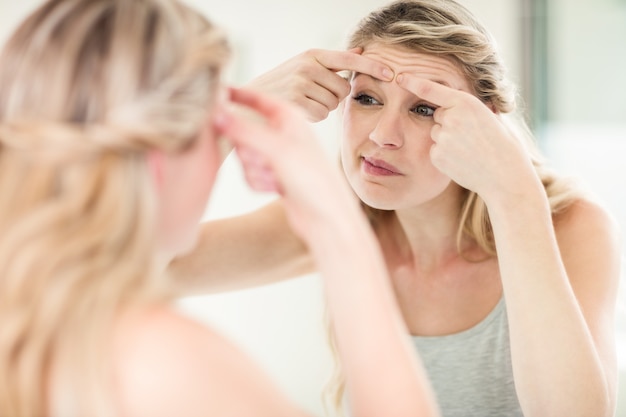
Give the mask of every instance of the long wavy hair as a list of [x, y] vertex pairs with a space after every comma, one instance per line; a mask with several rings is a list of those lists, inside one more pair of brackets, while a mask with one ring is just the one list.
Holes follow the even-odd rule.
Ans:
[[23, 417], [103, 417], [116, 415], [111, 382], [109, 346], [113, 322], [125, 310], [141, 304], [168, 300], [170, 295], [155, 262], [156, 200], [144, 154], [153, 148], [177, 153], [194, 144], [214, 101], [223, 64], [229, 51], [223, 35], [198, 13], [174, 0], [49, 0], [25, 20], [7, 42], [0, 57], [0, 261], [0, 408], [2, 416]]
[[[452, 0], [400, 0], [391, 3], [371, 13], [361, 20], [349, 38], [348, 48], [365, 47], [373, 43], [399, 47], [412, 51], [440, 56], [451, 60], [459, 67], [478, 98], [501, 114], [508, 127], [524, 141], [536, 171], [544, 186], [553, 214], [563, 211], [581, 196], [581, 191], [568, 179], [559, 177], [548, 169], [539, 152], [532, 135], [517, 107], [517, 91], [507, 78], [506, 69], [499, 55], [493, 38], [480, 22], [463, 6]], [[457, 234], [457, 248], [462, 256], [462, 243], [465, 238], [475, 241], [487, 256], [497, 256], [491, 224], [485, 203], [475, 192], [465, 189]], [[343, 395], [344, 385], [340, 367], [338, 364], [326, 392], [331, 403], [338, 407]], [[363, 204], [373, 226], [392, 212], [378, 210]], [[331, 325], [331, 346], [335, 351], [332, 330]]]

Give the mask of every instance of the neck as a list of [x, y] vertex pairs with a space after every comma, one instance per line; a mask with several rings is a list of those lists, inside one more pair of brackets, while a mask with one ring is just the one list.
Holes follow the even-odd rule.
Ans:
[[[419, 206], [395, 211], [395, 216], [390, 216], [387, 238], [394, 242], [396, 247], [403, 258], [411, 261], [415, 267], [421, 270], [433, 270], [440, 265], [458, 257], [459, 251], [457, 244], [457, 238], [461, 206], [464, 192], [460, 187], [453, 185], [437, 199]], [[462, 242], [466, 246], [469, 242]]]

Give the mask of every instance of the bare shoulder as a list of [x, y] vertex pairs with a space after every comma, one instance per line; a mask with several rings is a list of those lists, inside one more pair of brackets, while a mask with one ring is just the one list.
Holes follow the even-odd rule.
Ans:
[[554, 217], [555, 230], [562, 258], [575, 291], [578, 289], [578, 297], [585, 295], [582, 293], [593, 294], [599, 299], [595, 301], [605, 304], [616, 293], [619, 280], [621, 263], [621, 233], [618, 223], [608, 210], [598, 202], [587, 199], [579, 199], [564, 211]]
[[589, 199], [578, 199], [563, 211], [554, 216], [554, 222], [555, 230], [561, 249], [566, 250], [573, 246], [590, 246], [597, 244], [600, 249], [619, 249], [620, 243], [620, 231], [618, 223], [615, 219], [604, 206], [597, 202]]
[[127, 314], [117, 326], [114, 342], [114, 372], [116, 387], [125, 416], [134, 417], [154, 417], [179, 415], [189, 417], [212, 415], [229, 416], [301, 416], [251, 360], [226, 339], [216, 332], [170, 308], [164, 307], [156, 307]]

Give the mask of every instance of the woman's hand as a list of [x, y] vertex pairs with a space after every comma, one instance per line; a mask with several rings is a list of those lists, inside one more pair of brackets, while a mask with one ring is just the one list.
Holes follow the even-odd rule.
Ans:
[[406, 73], [398, 75], [397, 80], [398, 84], [412, 93], [438, 107], [433, 116], [435, 123], [431, 132], [431, 137], [434, 143], [430, 151], [431, 161], [440, 171], [465, 188], [475, 191], [485, 200], [498, 196], [506, 196], [507, 192], [520, 187], [522, 178], [528, 178], [537, 181], [532, 165], [530, 153], [519, 138], [511, 131], [502, 118], [476, 97], [466, 92], [453, 89], [439, 83]]
[[343, 213], [354, 213], [358, 206], [336, 164], [331, 163], [330, 159], [318, 142], [311, 127], [300, 110], [288, 104], [253, 91], [241, 89], [231, 89], [231, 103], [239, 105], [254, 113], [253, 117], [244, 116], [242, 112], [228, 113], [223, 110], [215, 117], [217, 130], [233, 142], [244, 169], [246, 179], [252, 188], [259, 191], [279, 192], [284, 198], [284, 202], [290, 223], [295, 232], [306, 240], [308, 236], [308, 228], [313, 227], [321, 221], [326, 223], [341, 218]]
[[317, 122], [325, 119], [331, 111], [335, 110], [339, 104], [350, 92], [350, 86], [348, 81], [336, 72], [345, 70], [368, 74], [375, 78], [385, 81], [391, 81], [395, 75], [391, 69], [377, 61], [361, 56], [361, 49], [357, 48], [349, 51], [339, 51], [312, 49], [294, 57], [265, 74], [250, 82], [249, 87], [258, 91], [272, 94], [295, 104], [304, 110], [309, 121]]
[[[226, 114], [216, 115], [216, 128], [234, 142], [252, 186], [266, 190], [274, 188], [281, 192], [291, 226], [307, 243], [324, 282], [325, 292], [347, 383], [350, 388], [349, 399], [354, 415], [369, 416], [439, 416], [438, 410], [430, 386], [413, 347], [407, 340], [407, 330], [393, 295], [385, 263], [374, 234], [339, 168], [312, 137], [311, 128], [299, 110], [279, 101], [246, 90], [231, 90], [231, 101], [258, 113], [263, 119], [260, 123], [233, 115]], [[368, 360], [377, 356], [388, 358], [384, 361]], [[368, 326], [354, 326], [363, 322]]]

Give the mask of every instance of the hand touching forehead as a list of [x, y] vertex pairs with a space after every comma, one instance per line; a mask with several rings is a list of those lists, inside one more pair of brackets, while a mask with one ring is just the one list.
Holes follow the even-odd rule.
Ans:
[[460, 69], [452, 60], [442, 57], [413, 51], [401, 46], [391, 46], [378, 43], [373, 43], [364, 49], [362, 55], [371, 59], [379, 62], [391, 68], [396, 76], [403, 73], [411, 74], [449, 87], [453, 89], [472, 93], [472, 89], [469, 83]]

